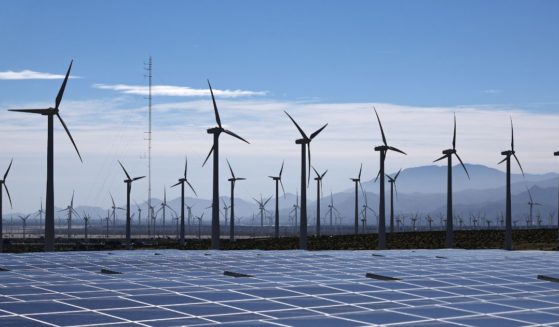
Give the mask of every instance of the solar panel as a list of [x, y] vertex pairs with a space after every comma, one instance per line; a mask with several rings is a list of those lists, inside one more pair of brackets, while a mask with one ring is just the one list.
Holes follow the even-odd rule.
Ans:
[[[169, 326], [222, 324], [233, 326], [363, 326], [372, 324], [402, 326], [526, 326], [559, 324], [559, 284], [555, 280], [559, 266], [559, 257], [554, 252], [532, 251], [509, 252], [498, 250], [456, 250], [329, 251], [316, 252], [294, 251], [182, 251], [176, 250], [51, 253], [0, 254], [0, 261], [5, 271], [0, 272], [0, 326]], [[121, 274], [100, 274], [103, 269]]]

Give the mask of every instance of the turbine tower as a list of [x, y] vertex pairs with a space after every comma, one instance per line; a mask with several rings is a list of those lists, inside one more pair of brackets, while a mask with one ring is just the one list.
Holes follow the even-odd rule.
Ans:
[[390, 184], [390, 190], [391, 188], [390, 195], [391, 195], [390, 202], [390, 234], [394, 233], [394, 194], [395, 193], [395, 191], [397, 196], [396, 185], [396, 181], [398, 177], [401, 172], [401, 168], [393, 177], [386, 175]]
[[112, 204], [112, 208], [111, 206], [112, 212], [112, 216], [111, 214], [113, 221], [113, 227], [117, 226], [116, 225], [116, 210], [125, 210], [125, 209], [121, 207], [117, 207], [115, 204], [114, 199], [111, 193], [109, 192], [111, 198]]
[[279, 174], [278, 176], [267, 176], [270, 178], [274, 180], [275, 182], [275, 211], [274, 232], [274, 236], [275, 238], [279, 238], [279, 186], [280, 184], [285, 198], [285, 192], [283, 184], [281, 179], [284, 166], [284, 162], [282, 162], [282, 165], [280, 169]]
[[361, 175], [362, 171], [362, 164], [361, 164], [358, 176], [357, 178], [350, 178], [355, 184], [355, 189], [354, 216], [355, 214], [354, 221], [354, 234], [356, 235], [358, 234], [359, 222], [358, 213], [359, 215], [358, 202], [358, 193], [360, 182]]
[[71, 200], [70, 205], [69, 205], [64, 209], [57, 211], [60, 212], [67, 211], [67, 237], [69, 240], [72, 236], [71, 234], [72, 224], [72, 217], [74, 212], [75, 214], [79, 216], [77, 212], [74, 208], [73, 206], [74, 194], [75, 192], [73, 191]]
[[197, 197], [197, 193], [189, 182], [187, 178], [187, 156], [185, 159], [185, 166], [184, 173], [183, 177], [179, 179], [177, 183], [170, 187], [174, 187], [180, 185], [181, 185], [181, 205], [180, 228], [180, 239], [179, 241], [181, 246], [184, 245], [185, 241], [185, 215], [184, 211], [185, 205], [184, 201], [185, 199], [184, 193], [185, 195], [185, 183], [186, 183]]
[[514, 148], [514, 131], [513, 127], [512, 118], [511, 119], [511, 149], [503, 151], [500, 154], [506, 157], [497, 164], [500, 164], [506, 161], [506, 214], [505, 225], [506, 223], [505, 232], [505, 250], [512, 250], [512, 223], [511, 188], [511, 156], [516, 160], [523, 175], [524, 173], [521, 165], [519, 160], [516, 155]]
[[219, 137], [222, 132], [234, 137], [249, 144], [251, 144], [248, 141], [236, 134], [228, 130], [223, 128], [221, 122], [212, 88], [208, 79], [208, 84], [212, 99], [217, 127], [213, 127], [207, 130], [207, 133], [213, 135], [213, 145], [209, 153], [204, 162], [203, 167], [213, 151], [213, 180], [212, 211], [211, 244], [211, 249], [219, 249], [220, 234], [219, 209]]
[[230, 216], [230, 240], [233, 241], [235, 240], [235, 230], [234, 232], [235, 224], [235, 215], [234, 211], [235, 207], [234, 202], [234, 192], [236, 181], [242, 180], [246, 180], [246, 178], [241, 177], [237, 177], [235, 176], [230, 164], [228, 160], [227, 159], [227, 163], [232, 177], [227, 180], [230, 182], [230, 209], [231, 207]]
[[9, 201], [10, 203], [10, 207], [12, 207], [12, 204], [11, 197], [5, 182], [12, 165], [13, 161], [13, 159], [12, 159], [4, 175], [2, 180], [0, 180], [0, 254], [3, 250], [3, 219], [2, 196], [3, 192], [2, 185], [5, 190], [8, 196]]
[[127, 178], [127, 179], [123, 180], [127, 187], [127, 194], [126, 217], [126, 239], [127, 247], [129, 247], [130, 249], [131, 243], [131, 233], [130, 229], [131, 227], [130, 204], [130, 197], [132, 182], [146, 177], [142, 176], [133, 178], [132, 179], [120, 161], [118, 161], [119, 164], [123, 170]]
[[73, 61], [71, 61], [63, 82], [56, 98], [54, 108], [50, 107], [45, 109], [10, 109], [10, 111], [38, 114], [47, 116], [48, 125], [47, 140], [47, 173], [45, 229], [45, 251], [54, 251], [55, 231], [54, 202], [54, 115], [58, 118], [70, 139], [76, 151], [81, 162], [83, 161], [76, 145], [64, 121], [59, 113], [59, 108], [71, 70]]
[[[311, 141], [329, 124], [326, 124], [314, 132], [308, 137], [301, 128], [289, 114], [285, 111], [284, 111], [299, 131], [302, 137], [301, 139], [298, 139], [294, 142], [301, 145], [301, 194], [300, 217], [300, 243], [299, 248], [307, 250], [307, 198], [306, 194], [308, 182], [310, 181], [311, 154], [310, 147]], [[309, 179], [307, 182], [307, 175], [306, 158], [308, 155], [308, 161]]]
[[320, 201], [322, 194], [322, 181], [328, 170], [321, 174], [317, 173], [319, 172], [313, 167], [312, 168], [317, 176], [313, 179], [317, 181], [317, 199], [316, 220], [316, 235], [320, 237], [320, 232], [321, 228], [320, 223]]
[[382, 126], [378, 113], [374, 107], [375, 113], [378, 121], [382, 137], [383, 145], [374, 147], [374, 150], [380, 152], [380, 169], [379, 174], [380, 178], [379, 205], [379, 213], [378, 236], [378, 249], [386, 249], [385, 218], [385, 171], [385, 161], [388, 150], [400, 153], [406, 155], [406, 153], [394, 147], [388, 145], [386, 139]]
[[465, 166], [457, 152], [456, 147], [456, 115], [454, 115], [454, 125], [452, 145], [452, 149], [443, 150], [442, 153], [444, 155], [433, 162], [437, 162], [446, 158], [447, 158], [447, 210], [446, 233], [446, 248], [452, 248], [454, 243], [453, 240], [453, 205], [452, 182], [452, 156], [455, 155], [458, 160], [466, 173], [470, 180], [470, 176]]

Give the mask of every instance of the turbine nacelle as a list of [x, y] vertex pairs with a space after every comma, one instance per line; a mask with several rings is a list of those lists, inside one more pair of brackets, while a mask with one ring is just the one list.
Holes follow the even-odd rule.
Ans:
[[504, 150], [506, 151], [502, 151], [501, 154], [501, 155], [506, 156], [511, 156], [515, 154], [515, 151], [511, 150]]
[[210, 134], [221, 134], [219, 133], [223, 132], [223, 128], [219, 127], [213, 127], [208, 129], [207, 128], [207, 133]]
[[444, 150], [443, 149], [442, 154], [446, 155], [450, 155], [455, 154], [457, 153], [456, 149], [446, 149], [448, 150]]

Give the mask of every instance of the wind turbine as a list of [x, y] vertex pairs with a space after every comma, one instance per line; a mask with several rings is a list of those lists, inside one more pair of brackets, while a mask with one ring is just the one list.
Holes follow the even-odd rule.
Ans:
[[298, 210], [300, 209], [299, 202], [299, 198], [298, 191], [296, 191], [296, 203], [292, 206], [292, 210], [290, 212], [290, 216], [292, 212], [294, 215], [294, 226], [297, 227], [298, 221]]
[[140, 179], [145, 178], [145, 176], [143, 176], [132, 178], [130, 176], [120, 161], [118, 161], [119, 164], [123, 170], [127, 178], [127, 179], [123, 180], [127, 187], [127, 194], [126, 217], [126, 242], [128, 247], [132, 246], [130, 240], [131, 236], [131, 227], [130, 204], [130, 197], [132, 182], [133, 182]]
[[[185, 242], [185, 228], [184, 217], [185, 219], [184, 211], [185, 205], [184, 201], [185, 197], [184, 198], [185, 190], [185, 182], [197, 197], [197, 193], [189, 182], [187, 178], [187, 157], [185, 157], [185, 165], [184, 174], [182, 178], [178, 179], [178, 182], [170, 187], [174, 187], [180, 185], [181, 187], [181, 205], [180, 228], [180, 240], [179, 240], [181, 247]], [[190, 217], [190, 206], [189, 209], [189, 219]]]
[[12, 207], [12, 204], [11, 197], [5, 182], [12, 165], [13, 161], [13, 159], [12, 159], [4, 175], [2, 180], [0, 180], [0, 252], [4, 251], [3, 250], [3, 220], [2, 201], [2, 197], [3, 191], [2, 186], [6, 191], [10, 203], [10, 207]]
[[374, 107], [375, 113], [378, 121], [382, 137], [383, 145], [374, 147], [374, 150], [380, 152], [380, 168], [379, 175], [376, 177], [380, 176], [379, 206], [378, 247], [380, 249], [386, 249], [385, 219], [385, 176], [385, 163], [386, 155], [389, 150], [400, 153], [406, 155], [406, 153], [394, 147], [388, 145], [386, 139], [382, 126], [378, 113]]
[[529, 200], [528, 204], [530, 208], [530, 215], [529, 217], [530, 225], [533, 225], [533, 217], [532, 219], [533, 206], [541, 206], [542, 204], [535, 202], [534, 201], [530, 191], [528, 188], [526, 188], [529, 196]]
[[361, 175], [362, 171], [362, 164], [361, 164], [358, 176], [357, 178], [350, 178], [355, 184], [355, 190], [354, 215], [355, 215], [354, 220], [354, 234], [356, 235], [358, 234], [359, 220], [358, 216], [359, 212], [358, 205], [358, 193], [360, 182]]
[[106, 237], [108, 240], [109, 234], [109, 226], [110, 216], [111, 218], [110, 214], [110, 210], [108, 208], [107, 213], [107, 217], [105, 218], [106, 222]]
[[30, 216], [29, 214], [25, 216], [19, 215], [19, 217], [22, 221], [23, 233], [22, 237], [24, 241], [26, 237], [26, 230], [27, 220]]
[[83, 162], [78, 149], [64, 121], [59, 114], [59, 108], [70, 73], [73, 61], [72, 60], [56, 98], [54, 108], [50, 107], [45, 109], [10, 109], [10, 111], [38, 114], [45, 116], [47, 116], [48, 121], [47, 144], [47, 176], [46, 199], [45, 233], [45, 251], [54, 251], [55, 229], [54, 204], [54, 120], [54, 116], [57, 117], [64, 128], [72, 143], [78, 155], [79, 159]]
[[284, 162], [282, 162], [282, 165], [280, 169], [279, 174], [278, 176], [267, 176], [276, 182], [275, 183], [275, 207], [274, 236], [275, 238], [279, 238], [279, 186], [280, 184], [285, 198], [285, 192], [283, 184], [281, 179], [284, 166]]
[[338, 216], [340, 215], [339, 211], [335, 208], [333, 200], [333, 195], [331, 191], [331, 200], [329, 205], [328, 206], [328, 213], [330, 220], [330, 229], [334, 228], [333, 227], [333, 217], [334, 211]]
[[73, 206], [74, 195], [74, 191], [73, 191], [71, 200], [70, 205], [68, 205], [65, 209], [59, 210], [57, 211], [60, 212], [67, 211], [67, 238], [69, 239], [73, 236], [71, 235], [72, 223], [72, 217], [73, 213], [77, 213]]
[[[156, 211], [155, 216], [161, 211], [162, 213], [162, 230], [164, 234], [165, 232], [165, 224], [166, 212], [166, 208], [168, 208], [172, 211], [174, 212], [174, 211], [168, 204], [167, 206], [166, 197], [166, 189], [164, 186], [164, 198], [160, 205], [161, 207]], [[155, 222], [154, 225], [155, 227]]]
[[39, 225], [42, 226], [43, 222], [43, 212], [44, 214], [42, 199], [41, 200], [40, 209], [36, 212], [36, 216], [40, 217], [39, 218]]
[[90, 218], [91, 217], [84, 212], [83, 214], [84, 226], [84, 238], [86, 242], [88, 239], [88, 226]]
[[[310, 182], [311, 153], [310, 148], [310, 142], [329, 124], [326, 124], [314, 132], [308, 137], [292, 117], [285, 111], [284, 111], [299, 131], [302, 137], [301, 139], [298, 139], [294, 142], [301, 145], [301, 186], [300, 229], [300, 249], [307, 249], [307, 194], [306, 194], [308, 182]], [[309, 172], [308, 181], [307, 180], [307, 175], [306, 158], [308, 155], [308, 168]]]
[[267, 200], [263, 201], [262, 196], [261, 197], [260, 201], [254, 198], [253, 197], [254, 202], [255, 200], [259, 206], [260, 213], [261, 219], [261, 227], [265, 226], [264, 225], [264, 214], [266, 209], [265, 208], [266, 204], [270, 201], [272, 197], [270, 196]]
[[142, 210], [140, 206], [139, 206], [135, 200], [134, 199], [134, 204], [136, 205], [138, 213], [138, 225], [140, 228], [141, 224], [141, 214]]
[[393, 177], [386, 175], [390, 184], [391, 193], [389, 194], [391, 195], [390, 202], [390, 233], [393, 234], [394, 232], [394, 201], [393, 203], [394, 195], [395, 191], [397, 196], [396, 185], [396, 181], [398, 177], [401, 172], [401, 168]]
[[109, 192], [111, 198], [112, 204], [112, 208], [111, 206], [112, 211], [113, 227], [117, 226], [116, 225], [116, 210], [125, 210], [125, 209], [121, 207], [117, 207], [115, 204], [114, 199], [111, 193]]
[[452, 145], [452, 149], [443, 150], [442, 153], [444, 155], [433, 162], [437, 162], [443, 159], [447, 158], [447, 210], [446, 233], [446, 248], [453, 248], [453, 205], [452, 182], [452, 156], [455, 155], [458, 160], [466, 173], [470, 180], [470, 176], [465, 166], [457, 152], [456, 147], [456, 117], [454, 114], [454, 125]]
[[506, 177], [506, 218], [505, 222], [506, 226], [505, 235], [505, 250], [512, 250], [512, 226], [511, 191], [511, 157], [514, 157], [524, 177], [524, 173], [522, 167], [519, 160], [516, 155], [514, 148], [514, 131], [513, 127], [512, 118], [511, 119], [511, 149], [503, 151], [500, 154], [506, 157], [497, 164], [500, 164], [506, 161], [506, 170], [507, 168]]
[[322, 194], [322, 181], [328, 170], [321, 174], [317, 173], [319, 172], [313, 167], [312, 168], [317, 176], [313, 179], [317, 181], [317, 199], [316, 220], [316, 235], [320, 237], [320, 228], [321, 230], [320, 221], [320, 201]]
[[[373, 209], [368, 206], [368, 202], [367, 195], [361, 183], [359, 181], [359, 185], [361, 189], [361, 191], [363, 195], [364, 203], [362, 206], [362, 223], [363, 221], [362, 233], [365, 233], [365, 227], [367, 220], [367, 210], [371, 211], [375, 216], [376, 214], [376, 213]], [[378, 226], [378, 221], [377, 224]]]
[[230, 182], [230, 209], [231, 207], [230, 216], [230, 240], [233, 241], [235, 240], [235, 234], [234, 230], [235, 226], [235, 215], [234, 211], [235, 207], [234, 202], [234, 192], [236, 181], [242, 180], [246, 180], [246, 178], [240, 177], [236, 177], [234, 173], [228, 160], [227, 159], [227, 163], [232, 177], [227, 180]]
[[213, 151], [213, 180], [212, 213], [212, 236], [211, 245], [212, 249], [219, 249], [220, 233], [219, 210], [219, 137], [222, 132], [234, 137], [249, 144], [249, 142], [233, 132], [223, 128], [221, 122], [212, 88], [208, 79], [208, 85], [210, 89], [214, 110], [216, 122], [218, 126], [207, 129], [207, 134], [213, 134], [213, 145], [209, 153], [204, 162], [203, 167]]

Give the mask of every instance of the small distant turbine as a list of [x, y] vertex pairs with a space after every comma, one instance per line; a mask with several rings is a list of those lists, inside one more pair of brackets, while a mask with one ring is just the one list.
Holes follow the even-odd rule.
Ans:
[[185, 205], [184, 201], [185, 199], [185, 183], [186, 183], [197, 197], [197, 193], [189, 182], [187, 178], [187, 158], [185, 158], [185, 166], [184, 173], [183, 177], [179, 179], [177, 183], [170, 187], [174, 187], [180, 185], [181, 185], [181, 205], [180, 228], [180, 245], [184, 245], [185, 241], [185, 215], [184, 211]]
[[[302, 139], [298, 139], [294, 142], [301, 145], [301, 194], [300, 217], [300, 240], [299, 249], [307, 249], [307, 187], [310, 180], [311, 155], [310, 146], [311, 141], [329, 124], [324, 125], [309, 136], [307, 136], [301, 128], [289, 114], [284, 111], [296, 127], [301, 135]], [[309, 172], [308, 181], [307, 180], [307, 170], [306, 159], [308, 155], [308, 168]]]
[[321, 230], [320, 232], [321, 227], [320, 222], [320, 200], [322, 196], [322, 181], [328, 170], [321, 174], [319, 174], [317, 170], [313, 167], [312, 168], [317, 176], [313, 179], [317, 181], [317, 199], [316, 220], [316, 235], [320, 237]]
[[4, 175], [2, 180], [0, 180], [0, 252], [4, 251], [3, 250], [3, 221], [2, 196], [3, 192], [2, 185], [5, 190], [8, 196], [9, 201], [10, 203], [10, 207], [12, 207], [12, 202], [10, 194], [6, 185], [6, 179], [11, 168], [13, 161], [13, 159], [12, 159]]
[[57, 117], [65, 130], [73, 145], [78, 155], [79, 159], [83, 162], [81, 156], [68, 128], [59, 113], [59, 108], [71, 70], [73, 61], [70, 64], [62, 84], [57, 95], [54, 108], [38, 109], [10, 109], [9, 111], [29, 113], [47, 116], [48, 121], [47, 138], [47, 180], [46, 203], [45, 230], [45, 251], [54, 251], [55, 232], [54, 201], [54, 116]]
[[452, 145], [452, 149], [442, 150], [443, 156], [435, 160], [434, 162], [447, 158], [447, 210], [446, 233], [446, 248], [453, 248], [453, 205], [452, 182], [452, 156], [455, 155], [458, 160], [466, 173], [469, 180], [470, 176], [465, 166], [457, 152], [456, 147], [456, 117], [454, 114], [454, 127]]
[[280, 184], [285, 198], [285, 192], [284, 187], [282, 181], [282, 174], [284, 166], [284, 162], [282, 162], [282, 165], [280, 169], [279, 174], [278, 176], [267, 176], [275, 181], [275, 210], [274, 231], [274, 236], [275, 238], [279, 238], [279, 186]]
[[530, 225], [533, 225], [533, 206], [541, 206], [543, 205], [537, 202], [534, 202], [532, 195], [529, 189], [527, 188], [526, 187], [529, 196], [529, 200], [528, 204], [530, 209], [529, 214], [529, 219]]
[[385, 172], [384, 174], [385, 167], [385, 163], [386, 155], [389, 150], [400, 153], [406, 155], [406, 153], [394, 147], [388, 145], [382, 126], [379, 116], [375, 108], [374, 110], [378, 121], [382, 137], [383, 145], [374, 147], [374, 150], [380, 152], [380, 169], [379, 174], [380, 178], [379, 205], [378, 248], [381, 249], [386, 249], [385, 219]]
[[505, 225], [506, 223], [505, 232], [505, 250], [512, 250], [512, 216], [511, 193], [511, 157], [514, 157], [524, 177], [524, 173], [522, 167], [514, 149], [514, 131], [513, 127], [512, 118], [511, 119], [511, 149], [503, 151], [500, 154], [506, 157], [497, 164], [500, 164], [506, 161], [506, 216]]
[[264, 215], [266, 210], [265, 207], [272, 197], [271, 196], [267, 199], [264, 201], [261, 195], [261, 197], [260, 201], [254, 198], [252, 199], [258, 204], [260, 212], [261, 220], [261, 227], [265, 226], [264, 225]]
[[235, 133], [223, 128], [221, 122], [218, 110], [212, 88], [208, 79], [208, 86], [209, 86], [213, 104], [216, 122], [218, 126], [207, 130], [207, 134], [213, 134], [213, 145], [208, 155], [205, 160], [203, 166], [209, 158], [213, 151], [213, 184], [212, 207], [211, 240], [211, 249], [219, 249], [220, 233], [220, 227], [219, 216], [220, 212], [219, 207], [219, 137], [222, 132], [234, 137], [249, 144], [249, 142]]
[[235, 215], [234, 211], [235, 207], [234, 202], [234, 193], [236, 181], [245, 180], [246, 180], [246, 178], [240, 177], [236, 177], [230, 164], [228, 160], [227, 159], [227, 163], [232, 177], [227, 180], [230, 182], [230, 209], [231, 207], [230, 216], [230, 240], [233, 241], [235, 240]]
[[355, 183], [355, 189], [354, 210], [354, 234], [357, 235], [358, 233], [359, 224], [359, 220], [358, 215], [359, 215], [358, 196], [359, 187], [361, 183], [362, 163], [357, 178], [351, 178], [349, 179]]
[[132, 182], [146, 177], [142, 176], [133, 178], [132, 179], [120, 161], [118, 161], [119, 164], [123, 170], [127, 178], [127, 179], [123, 180], [127, 187], [127, 194], [126, 217], [126, 239], [127, 247], [131, 247], [131, 230], [130, 201], [130, 197]]
[[390, 233], [393, 234], [394, 232], [394, 194], [396, 193], [397, 196], [396, 183], [396, 181], [398, 177], [401, 172], [401, 168], [393, 177], [386, 175], [390, 184], [391, 193], [389, 194], [391, 195], [390, 202]]

